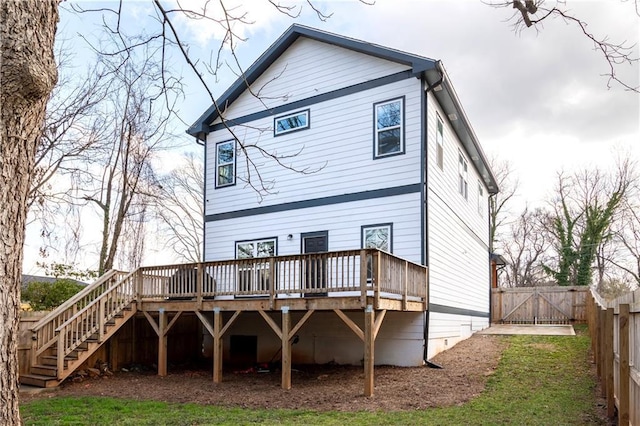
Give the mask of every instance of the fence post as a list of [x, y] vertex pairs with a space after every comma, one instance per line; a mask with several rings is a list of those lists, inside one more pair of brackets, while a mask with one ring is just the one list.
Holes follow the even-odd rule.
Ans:
[[606, 386], [607, 414], [608, 418], [613, 418], [615, 416], [614, 377], [614, 355], [615, 351], [613, 330], [614, 326], [614, 308], [607, 308], [605, 315], [605, 334], [604, 343], [605, 355], [604, 359], [606, 364], [603, 377]]
[[[603, 374], [603, 355], [604, 353], [603, 348], [604, 312], [602, 308], [596, 305], [597, 314], [596, 312], [597, 328], [597, 351], [596, 349], [597, 358], [596, 362], [597, 372], [598, 379], [602, 380]], [[601, 396], [604, 397], [604, 387], [601, 387]]]
[[630, 397], [629, 388], [630, 384], [629, 347], [630, 343], [629, 328], [629, 322], [630, 308], [629, 304], [619, 304], [619, 373], [618, 412], [618, 425], [629, 425], [630, 419]]

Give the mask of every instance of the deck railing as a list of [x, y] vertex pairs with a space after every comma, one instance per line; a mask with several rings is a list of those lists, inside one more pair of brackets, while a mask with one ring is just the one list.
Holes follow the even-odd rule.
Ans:
[[427, 268], [377, 249], [363, 249], [330, 252], [208, 262], [139, 268], [131, 274], [112, 270], [46, 316], [33, 327], [32, 365], [37, 364], [38, 357], [57, 342], [58, 379], [63, 379], [69, 371], [65, 369], [65, 357], [89, 341], [103, 341], [105, 333], [115, 331], [106, 325], [117, 316], [125, 318], [123, 310], [130, 309], [133, 313], [137, 307], [131, 304], [149, 301], [196, 300], [241, 297], [268, 297], [272, 306], [278, 298], [296, 297], [339, 296], [360, 297], [363, 308], [369, 297], [373, 297], [377, 306], [381, 297], [402, 300], [402, 309], [407, 309], [409, 302], [419, 302], [426, 309], [428, 290]]
[[54, 310], [50, 312], [35, 324], [31, 329], [33, 334], [31, 352], [32, 364], [35, 364], [37, 357], [54, 344], [57, 340], [56, 329], [62, 324], [71, 318], [78, 312], [95, 300], [108, 288], [115, 283], [119, 282], [127, 273], [114, 270], [110, 270], [91, 284], [87, 286], [78, 293]]
[[427, 268], [423, 266], [376, 249], [364, 249], [329, 252], [207, 262], [200, 263], [144, 267], [137, 271], [137, 293], [140, 300], [193, 299], [209, 299], [222, 296], [248, 297], [255, 296], [285, 297], [306, 296], [320, 296], [338, 293], [353, 292], [363, 294], [396, 296], [405, 300], [427, 300]]
[[130, 305], [136, 298], [135, 286], [136, 282], [136, 272], [128, 274], [106, 289], [96, 298], [62, 324], [56, 328], [57, 342], [58, 377], [60, 378], [64, 370], [64, 358], [89, 339], [94, 337], [100, 342], [103, 338], [106, 328], [106, 324]]

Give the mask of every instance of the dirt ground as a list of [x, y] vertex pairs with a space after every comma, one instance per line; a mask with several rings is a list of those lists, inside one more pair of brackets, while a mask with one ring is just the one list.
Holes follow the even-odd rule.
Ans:
[[295, 366], [292, 375], [292, 389], [288, 391], [280, 389], [280, 371], [263, 373], [256, 372], [244, 373], [224, 372], [222, 384], [213, 384], [211, 370], [194, 370], [170, 371], [166, 377], [159, 377], [153, 372], [119, 372], [111, 376], [88, 379], [78, 382], [65, 382], [57, 391], [32, 395], [20, 395], [23, 401], [35, 398], [45, 398], [55, 396], [81, 396], [90, 395], [173, 402], [188, 402], [233, 407], [260, 408], [277, 408], [348, 411], [375, 410], [393, 411], [421, 409], [462, 404], [479, 394], [484, 388], [487, 379], [496, 368], [506, 341], [502, 337], [476, 335], [435, 357], [432, 361], [444, 368], [438, 369], [425, 367], [405, 368], [386, 366], [375, 366], [375, 396], [368, 398], [363, 396], [364, 376], [362, 367], [329, 365], [319, 366]]

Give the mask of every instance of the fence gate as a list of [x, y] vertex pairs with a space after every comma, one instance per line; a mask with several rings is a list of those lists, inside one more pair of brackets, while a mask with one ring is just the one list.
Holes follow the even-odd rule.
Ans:
[[505, 288], [492, 289], [492, 322], [497, 323], [528, 324], [567, 324], [577, 322], [582, 322], [586, 320], [585, 304], [588, 287], [557, 287], [539, 287]]

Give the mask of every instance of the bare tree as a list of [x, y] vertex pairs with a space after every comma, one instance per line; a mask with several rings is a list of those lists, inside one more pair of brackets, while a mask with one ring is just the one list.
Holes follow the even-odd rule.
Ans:
[[86, 166], [93, 162], [92, 150], [101, 148], [96, 146], [101, 141], [97, 132], [101, 127], [102, 117], [95, 111], [107, 93], [100, 64], [90, 67], [85, 75], [72, 78], [69, 74], [70, 67], [67, 63], [69, 52], [64, 45], [58, 51], [59, 57], [57, 66], [61, 76], [48, 103], [45, 123], [37, 149], [33, 178], [28, 199], [28, 208], [35, 211], [35, 206], [44, 211], [46, 201], [57, 204], [61, 202], [68, 203], [71, 185], [60, 184], [60, 178], [55, 185], [51, 185], [54, 177], [68, 176], [70, 180], [83, 179], [78, 176], [86, 172]]
[[619, 219], [616, 223], [612, 232], [612, 239], [618, 250], [615, 257], [608, 254], [602, 256], [601, 263], [610, 263], [622, 271], [626, 275], [632, 278], [636, 286], [640, 286], [640, 197], [638, 176], [635, 173], [633, 181], [634, 185], [624, 201], [620, 211]]
[[36, 152], [45, 115], [46, 104], [57, 79], [53, 48], [58, 18], [58, 1], [25, 0], [21, 1], [4, 1], [0, 3], [0, 103], [2, 107], [0, 113], [0, 207], [0, 317], [3, 323], [0, 332], [0, 425], [20, 425], [20, 415], [18, 407], [18, 363], [17, 350], [18, 314], [22, 268], [24, 237], [29, 192], [33, 178]]
[[157, 193], [158, 182], [153, 164], [154, 157], [161, 150], [165, 149], [170, 138], [168, 126], [171, 107], [164, 104], [165, 100], [179, 95], [180, 85], [159, 84], [163, 70], [153, 58], [153, 52], [148, 52], [139, 57], [135, 55], [113, 57], [109, 95], [102, 104], [103, 114], [108, 117], [103, 124], [112, 131], [105, 135], [108, 148], [98, 160], [100, 166], [95, 172], [94, 184], [99, 184], [94, 188], [85, 190], [84, 199], [90, 202], [98, 209], [102, 224], [102, 239], [99, 254], [98, 270], [100, 274], [113, 267], [119, 247], [119, 242], [128, 221], [139, 222], [144, 220], [148, 206]]
[[[596, 35], [589, 30], [587, 22], [574, 14], [563, 0], [482, 0], [495, 8], [510, 8], [515, 9], [510, 19], [515, 31], [519, 32], [527, 28], [534, 28], [540, 32], [543, 24], [555, 18], [560, 19], [567, 24], [572, 25], [593, 44], [594, 49], [600, 53], [608, 66], [608, 72], [604, 75], [608, 78], [607, 87], [611, 87], [612, 82], [618, 84], [628, 91], [639, 92], [640, 87], [635, 84], [625, 82], [618, 75], [617, 70], [620, 65], [635, 63], [640, 59], [634, 51], [635, 45], [624, 40], [619, 42], [611, 41], [608, 35]], [[629, 4], [630, 12], [640, 16], [640, 0], [622, 1]]]
[[187, 155], [181, 165], [175, 169], [163, 179], [158, 199], [163, 203], [158, 210], [157, 213], [163, 225], [166, 246], [172, 249], [180, 259], [189, 262], [200, 262], [203, 258], [203, 231], [204, 205], [203, 201], [204, 191], [204, 182], [203, 163], [193, 155]]
[[550, 240], [546, 224], [549, 215], [541, 209], [529, 210], [527, 206], [516, 221], [511, 224], [510, 231], [505, 238], [502, 245], [504, 256], [508, 262], [505, 268], [504, 280], [507, 287], [527, 287], [536, 286], [545, 279], [545, 274], [542, 266], [547, 257], [550, 246]]
[[514, 173], [510, 163], [507, 161], [501, 161], [495, 158], [491, 158], [491, 168], [495, 174], [500, 192], [491, 196], [489, 200], [490, 232], [490, 252], [494, 252], [494, 246], [499, 235], [499, 230], [510, 216], [508, 209], [508, 204], [516, 195], [519, 184], [517, 178], [514, 177]]

